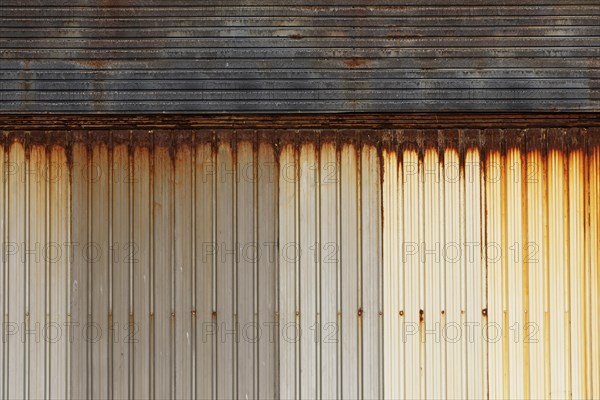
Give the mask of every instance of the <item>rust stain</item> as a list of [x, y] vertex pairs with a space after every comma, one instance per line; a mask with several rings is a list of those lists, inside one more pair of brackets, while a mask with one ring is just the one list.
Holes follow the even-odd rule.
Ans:
[[[100, 81], [94, 80], [92, 83], [92, 90], [91, 99], [93, 102], [93, 107], [95, 112], [101, 112], [105, 110], [106, 104], [104, 97], [104, 92], [102, 87]], [[86, 68], [99, 69], [106, 69], [110, 65], [110, 61], [106, 60], [98, 59], [91, 59], [89, 60], [77, 60], [76, 62], [81, 66]]]
[[107, 60], [97, 59], [92, 59], [90, 60], [77, 60], [76, 62], [82, 66], [90, 68], [102, 69], [105, 68], [111, 64], [111, 61]]
[[365, 58], [350, 58], [352, 59], [348, 59], [344, 60], [344, 64], [349, 67], [352, 68], [357, 68], [367, 64], [370, 63], [370, 60]]

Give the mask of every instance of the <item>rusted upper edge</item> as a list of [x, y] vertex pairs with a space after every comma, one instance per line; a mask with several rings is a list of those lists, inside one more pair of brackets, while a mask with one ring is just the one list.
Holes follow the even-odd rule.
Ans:
[[295, 130], [312, 129], [434, 129], [549, 128], [600, 127], [600, 113], [417, 113], [395, 114], [383, 113], [381, 114], [279, 114], [275, 115], [259, 114], [193, 115], [165, 114], [89, 114], [85, 115], [65, 114], [0, 114], [0, 130], [110, 130], [121, 129], [144, 130], [219, 129]]

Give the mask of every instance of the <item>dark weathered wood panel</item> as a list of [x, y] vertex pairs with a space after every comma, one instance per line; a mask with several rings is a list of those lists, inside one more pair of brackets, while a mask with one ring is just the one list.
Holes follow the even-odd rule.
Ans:
[[384, 0], [304, 1], [271, 0], [267, 3], [256, 0], [209, 0], [201, 2], [183, 0], [4, 0], [0, 6], [0, 111], [11, 112], [255, 112], [492, 111], [598, 111], [600, 102], [600, 5], [597, 0], [425, 0]]

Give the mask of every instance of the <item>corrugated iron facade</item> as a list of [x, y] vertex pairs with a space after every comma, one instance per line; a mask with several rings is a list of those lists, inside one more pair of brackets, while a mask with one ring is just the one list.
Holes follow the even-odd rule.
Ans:
[[5, 131], [1, 149], [0, 233], [4, 246], [0, 278], [3, 333], [0, 397], [5, 398], [399, 398], [597, 398], [600, 394], [599, 308], [600, 136], [598, 129], [449, 129], [345, 130], [237, 129], [139, 130]]
[[196, 113], [225, 112], [298, 112], [517, 111], [596, 111], [600, 109], [599, 24], [600, 6], [596, 0], [401, 0], [346, 0], [342, 2], [288, 1], [227, 0], [223, 1], [162, 0], [3, 0], [0, 7], [0, 112], [117, 113], [183, 112]]
[[409, 133], [402, 137], [410, 143], [383, 152], [384, 171], [383, 184], [384, 242], [385, 343], [391, 347], [385, 354], [386, 395], [390, 398], [598, 398], [599, 364], [597, 345], [599, 245], [596, 236], [598, 232], [598, 144], [588, 146], [587, 138], [597, 143], [597, 134], [589, 136], [578, 130], [532, 129], [524, 132], [520, 130], [489, 130], [483, 134], [476, 130], [425, 135], [420, 143], [409, 145], [419, 133]]

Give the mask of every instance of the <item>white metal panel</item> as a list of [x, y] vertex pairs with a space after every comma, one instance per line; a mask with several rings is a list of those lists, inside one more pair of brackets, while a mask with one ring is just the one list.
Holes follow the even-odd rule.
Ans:
[[589, 357], [589, 380], [587, 384], [589, 398], [596, 398], [600, 396], [600, 266], [600, 246], [595, 245], [600, 242], [600, 145], [595, 145], [590, 151], [589, 176], [589, 199], [590, 209], [589, 216], [590, 220], [589, 227], [589, 251], [590, 255], [589, 268], [589, 302], [586, 304], [588, 308], [588, 321], [589, 327], [585, 333], [590, 336], [586, 345], [586, 353]]
[[481, 248], [483, 244], [482, 223], [483, 216], [481, 199], [483, 191], [482, 185], [480, 152], [476, 149], [471, 148], [466, 150], [465, 161], [465, 224], [466, 228], [465, 241], [466, 277], [466, 290], [462, 293], [466, 294], [466, 317], [465, 330], [467, 350], [467, 397], [478, 399], [487, 397], [487, 375], [486, 371], [487, 357], [486, 345], [484, 341], [484, 331], [486, 322], [486, 298], [485, 294], [486, 282], [486, 276]]
[[[83, 143], [75, 143], [72, 149], [71, 200], [71, 230], [75, 248], [73, 252], [72, 289], [72, 319], [74, 326], [79, 332], [73, 336], [72, 355], [72, 394], [74, 398], [83, 398], [90, 397], [92, 365], [90, 356], [91, 342], [86, 340], [88, 329], [92, 330], [89, 319], [90, 315], [91, 279], [89, 261], [85, 244], [89, 241], [88, 237], [90, 230], [89, 222], [91, 218], [89, 205], [90, 199], [90, 160], [87, 146]], [[42, 196], [44, 200], [43, 204], [36, 202], [38, 207], [44, 207], [35, 214], [41, 217], [46, 215], [46, 193]], [[34, 158], [42, 161], [41, 154], [44, 150], [40, 148]], [[44, 229], [45, 225], [41, 219], [36, 222]], [[45, 270], [41, 272], [45, 280]], [[41, 233], [38, 237], [42, 238]]]
[[109, 205], [111, 189], [109, 178], [109, 151], [105, 143], [92, 147], [91, 156], [91, 175], [89, 176], [91, 189], [90, 202], [90, 234], [88, 245], [87, 257], [90, 263], [91, 287], [91, 319], [90, 324], [91, 360], [92, 367], [91, 378], [91, 397], [96, 398], [107, 398], [109, 393], [109, 358], [107, 353], [109, 348], [109, 268], [110, 258], [108, 253], [109, 243], [109, 233], [111, 225]]
[[153, 174], [152, 215], [154, 228], [153, 235], [153, 284], [152, 288], [153, 298], [153, 315], [154, 335], [152, 344], [155, 361], [153, 374], [151, 382], [156, 398], [168, 398], [172, 397], [174, 379], [173, 375], [174, 356], [173, 352], [174, 298], [173, 284], [174, 236], [173, 232], [174, 218], [174, 180], [173, 161], [168, 148], [158, 147], [154, 149], [153, 160]]
[[258, 369], [258, 399], [273, 399], [278, 397], [279, 390], [277, 364], [277, 276], [278, 256], [277, 252], [278, 226], [278, 179], [279, 175], [276, 165], [276, 156], [273, 146], [267, 143], [260, 143], [258, 150], [258, 169], [255, 177], [257, 181], [256, 194], [258, 203], [256, 219], [257, 229], [257, 240], [258, 284], [257, 288], [258, 308]]
[[488, 153], [486, 164], [486, 183], [487, 239], [486, 254], [488, 273], [488, 335], [489, 373], [490, 377], [489, 396], [493, 399], [500, 399], [508, 396], [505, 385], [508, 370], [505, 364], [505, 354], [507, 349], [505, 337], [502, 333], [506, 331], [505, 317], [506, 313], [505, 306], [506, 302], [504, 290], [505, 273], [504, 262], [506, 258], [502, 249], [503, 235], [503, 227], [502, 218], [503, 212], [502, 189], [502, 159], [499, 151], [493, 150]]
[[133, 324], [131, 335], [131, 349], [133, 354], [131, 367], [133, 372], [132, 397], [136, 399], [144, 399], [150, 397], [151, 368], [150, 343], [152, 328], [151, 321], [152, 303], [151, 299], [152, 269], [152, 247], [151, 243], [153, 230], [152, 217], [152, 203], [151, 188], [152, 183], [151, 170], [151, 157], [149, 149], [144, 147], [138, 147], [133, 152], [133, 169], [132, 173], [133, 187], [133, 223], [132, 230], [133, 272], [132, 276]]
[[299, 329], [297, 323], [297, 297], [296, 280], [298, 255], [297, 216], [297, 206], [298, 196], [297, 192], [298, 168], [296, 149], [290, 144], [286, 144], [282, 149], [280, 154], [279, 197], [279, 277], [279, 292], [287, 294], [278, 297], [279, 305], [279, 322], [280, 336], [279, 341], [280, 365], [280, 395], [282, 399], [291, 399], [296, 398], [299, 388], [298, 375], [299, 371], [298, 364], [298, 339]]
[[193, 351], [192, 313], [193, 307], [193, 287], [194, 283], [192, 254], [195, 243], [192, 239], [192, 231], [194, 226], [192, 194], [194, 190], [193, 177], [194, 166], [192, 156], [194, 151], [188, 146], [183, 144], [178, 150], [175, 157], [175, 191], [174, 208], [175, 212], [174, 231], [174, 294], [175, 298], [174, 333], [175, 358], [174, 365], [174, 398], [192, 398], [192, 377], [194, 372], [192, 363]]
[[441, 338], [441, 333], [444, 290], [443, 282], [445, 271], [442, 263], [440, 246], [443, 241], [443, 223], [442, 215], [443, 209], [440, 205], [442, 200], [440, 193], [441, 189], [440, 162], [437, 148], [430, 148], [425, 151], [424, 158], [424, 201], [422, 205], [424, 216], [424, 235], [425, 239], [422, 245], [422, 259], [425, 277], [425, 307], [424, 311], [425, 355], [425, 396], [435, 398], [441, 398], [446, 391], [445, 369], [442, 365], [444, 342]]
[[419, 159], [417, 151], [413, 149], [406, 149], [403, 154], [403, 180], [404, 190], [403, 213], [405, 218], [403, 227], [404, 231], [404, 242], [400, 244], [402, 249], [402, 259], [404, 266], [405, 307], [403, 311], [404, 317], [403, 331], [401, 337], [405, 344], [406, 357], [405, 362], [406, 395], [407, 399], [424, 397], [422, 390], [423, 375], [422, 352], [421, 346], [422, 340], [422, 319], [420, 296], [421, 289], [419, 244], [422, 242], [420, 233], [423, 227], [420, 192], [422, 191], [422, 164]]
[[546, 321], [546, 291], [545, 283], [547, 276], [547, 261], [544, 234], [547, 221], [544, 204], [546, 203], [544, 189], [544, 165], [541, 151], [537, 149], [527, 153], [527, 240], [526, 247], [528, 251], [525, 259], [528, 276], [528, 320], [526, 338], [532, 338], [527, 343], [529, 351], [529, 385], [531, 398], [544, 398], [548, 394], [549, 388], [544, 367], [530, 367], [546, 365], [546, 348], [547, 342], [544, 334], [547, 330]]
[[236, 332], [235, 325], [235, 294], [236, 287], [235, 276], [236, 272], [235, 257], [236, 230], [235, 232], [236, 203], [234, 157], [230, 143], [219, 143], [216, 158], [217, 173], [216, 182], [216, 242], [215, 240], [217, 258], [216, 265], [216, 299], [217, 345], [216, 354], [217, 366], [216, 377], [217, 381], [216, 394], [217, 398], [232, 398], [236, 392], [235, 379], [236, 370], [235, 351]]
[[[47, 162], [45, 146], [36, 145], [31, 148], [28, 163], [28, 169], [32, 174], [28, 181], [29, 189], [28, 207], [29, 211], [29, 224], [28, 247], [34, 256], [29, 258], [28, 268], [29, 272], [29, 321], [27, 329], [37, 333], [27, 337], [28, 351], [28, 391], [31, 398], [40, 399], [45, 397], [45, 371], [46, 361], [45, 341], [37, 334], [46, 323], [46, 311], [45, 307], [46, 291], [46, 276], [45, 257], [43, 257], [42, 244], [47, 243], [46, 236], [47, 194], [46, 187], [47, 181], [45, 177]], [[85, 349], [76, 348], [85, 355]]]
[[569, 286], [569, 325], [570, 329], [569, 336], [570, 341], [569, 352], [571, 370], [570, 375], [571, 390], [569, 395], [576, 399], [586, 397], [585, 356], [586, 349], [585, 345], [586, 337], [584, 333], [584, 309], [586, 300], [585, 279], [584, 273], [585, 267], [585, 245], [584, 232], [585, 228], [584, 209], [584, 153], [582, 149], [571, 150], [566, 156], [567, 160], [569, 190], [568, 194], [569, 212], [568, 216], [569, 224], [568, 228], [569, 234], [569, 274], [568, 278]]
[[447, 384], [446, 389], [447, 397], [453, 399], [463, 399], [466, 395], [466, 369], [467, 365], [465, 349], [466, 337], [462, 334], [464, 317], [462, 299], [462, 294], [465, 288], [462, 249], [464, 245], [461, 233], [462, 221], [461, 217], [462, 213], [461, 208], [463, 196], [461, 189], [461, 178], [464, 172], [460, 167], [459, 150], [453, 146], [444, 150], [443, 177], [444, 203], [445, 213], [445, 230], [444, 235], [445, 241], [442, 254], [445, 265], [445, 297], [444, 320], [441, 340], [446, 344], [447, 376]]
[[[0, 146], [0, 176], [2, 176], [2, 190], [0, 193], [0, 199], [1, 213], [2, 217], [0, 223], [0, 234], [2, 238], [2, 269], [0, 272], [0, 286], [2, 289], [0, 296], [0, 320], [3, 328], [7, 321], [6, 315], [8, 295], [7, 297], [6, 275], [7, 271], [5, 250], [7, 239], [7, 228], [8, 230], [7, 215], [8, 211], [6, 205], [7, 191], [7, 180], [8, 176], [6, 167], [7, 165], [7, 156], [8, 150], [3, 142]], [[4, 327], [2, 333], [2, 340], [0, 344], [0, 364], [1, 368], [0, 375], [0, 396], [6, 397], [6, 388], [5, 379], [6, 375], [8, 358], [6, 354], [7, 347], [4, 338]]]
[[341, 222], [341, 241], [340, 245], [341, 259], [340, 263], [341, 287], [341, 337], [342, 399], [349, 399], [359, 398], [361, 371], [359, 361], [360, 354], [358, 313], [359, 309], [359, 260], [360, 256], [359, 221], [360, 208], [359, 195], [359, 176], [357, 171], [359, 159], [357, 151], [351, 144], [343, 144], [341, 151], [341, 207], [343, 218]]
[[404, 289], [401, 262], [402, 225], [403, 227], [401, 204], [403, 200], [402, 191], [402, 164], [398, 162], [398, 158], [396, 152], [384, 150], [383, 205], [384, 213], [383, 218], [385, 222], [383, 226], [383, 276], [388, 279], [383, 280], [383, 292], [390, 295], [384, 295], [384, 343], [388, 343], [389, 347], [384, 352], [385, 387], [384, 394], [385, 398], [404, 399], [404, 341], [396, 339], [401, 337], [403, 316], [402, 305]]
[[318, 377], [321, 383], [321, 390], [320, 397], [324, 399], [336, 399], [340, 397], [338, 376], [341, 371], [338, 345], [340, 337], [338, 321], [338, 314], [339, 306], [338, 302], [339, 292], [338, 286], [339, 272], [339, 233], [340, 211], [338, 207], [339, 195], [338, 191], [339, 171], [336, 148], [334, 143], [329, 142], [322, 145], [320, 153], [319, 178], [320, 191], [319, 196], [319, 227], [320, 231], [319, 260], [320, 286], [319, 290], [321, 319], [318, 326], [321, 346], [321, 358], [320, 369], [321, 373]]
[[128, 143], [113, 132], [86, 142], [87, 134], [77, 134], [70, 145], [12, 140], [2, 150], [1, 231], [5, 241], [1, 277], [4, 339], [2, 347], [2, 397], [112, 398], [482, 398], [597, 397], [600, 359], [598, 355], [598, 266], [600, 151], [593, 136], [564, 130], [469, 132], [410, 131], [387, 133], [393, 139], [379, 142], [367, 136], [300, 141], [294, 136], [279, 135], [273, 142], [257, 133], [190, 133], [189, 141], [148, 132], [149, 141]]
[[215, 312], [215, 286], [216, 250], [213, 245], [215, 241], [216, 194], [215, 189], [217, 180], [216, 171], [216, 160], [212, 143], [202, 143], [197, 145], [195, 157], [195, 174], [194, 203], [195, 217], [194, 221], [196, 274], [195, 279], [195, 326], [196, 332], [195, 339], [196, 351], [194, 358], [196, 367], [195, 384], [195, 391], [197, 398], [206, 399], [215, 397], [216, 366], [216, 346], [217, 342]]
[[363, 370], [362, 381], [363, 387], [362, 398], [370, 399], [379, 398], [383, 395], [383, 374], [381, 370], [383, 363], [382, 349], [383, 345], [382, 322], [383, 324], [382, 301], [383, 297], [381, 288], [382, 278], [381, 235], [382, 235], [380, 206], [381, 202], [380, 183], [380, 160], [375, 146], [365, 144], [362, 148], [361, 161], [361, 215], [360, 219], [361, 227], [360, 233], [362, 250], [361, 271], [361, 297], [362, 323], [359, 317], [359, 327], [362, 327], [362, 338]]
[[506, 213], [507, 227], [506, 246], [508, 246], [507, 273], [508, 307], [508, 322], [510, 335], [508, 339], [509, 347], [509, 394], [511, 398], [525, 398], [525, 377], [528, 372], [524, 371], [525, 363], [525, 341], [523, 340], [525, 332], [525, 306], [524, 275], [523, 262], [526, 239], [523, 234], [523, 216], [525, 211], [523, 205], [524, 193], [522, 189], [524, 180], [520, 148], [512, 147], [507, 150], [506, 163], [505, 195], [507, 199]]
[[[389, 197], [392, 190], [394, 157], [401, 153], [404, 172], [404, 224], [403, 259], [425, 270], [424, 285], [421, 276], [407, 271], [413, 283], [404, 282], [405, 300], [420, 312], [418, 298], [425, 297], [424, 320], [425, 364], [421, 353], [421, 341], [405, 341], [405, 368], [407, 391], [420, 389], [418, 377], [424, 372], [426, 391], [436, 390], [428, 377], [436, 374], [439, 367], [431, 362], [435, 352], [435, 332], [429, 332], [428, 304], [435, 304], [435, 276], [430, 267], [436, 253], [429, 254], [428, 243], [441, 244], [446, 269], [440, 293], [445, 293], [445, 334], [441, 337], [446, 349], [444, 364], [447, 369], [438, 385], [447, 387], [441, 397], [504, 398], [528, 398], [572, 396], [589, 399], [594, 380], [592, 371], [585, 372], [597, 359], [590, 336], [597, 312], [589, 309], [597, 306], [597, 265], [592, 259], [597, 253], [597, 244], [586, 237], [585, 204], [595, 207], [597, 187], [592, 179], [594, 164], [586, 160], [582, 137], [576, 137], [572, 150], [563, 142], [565, 131], [506, 131], [503, 136], [490, 137], [486, 151], [472, 140], [482, 135], [476, 131], [465, 132], [462, 137], [464, 149], [460, 154], [451, 147], [444, 150], [444, 158], [436, 161], [436, 147], [425, 147], [416, 153], [411, 143], [399, 147], [399, 151], [384, 150], [383, 204], [384, 212], [384, 245], [386, 306], [390, 308], [398, 294], [386, 279], [399, 280], [388, 264], [393, 257], [392, 237], [397, 225], [393, 210], [399, 202]], [[391, 355], [386, 364], [386, 393], [399, 384]], [[386, 326], [384, 353], [397, 352], [390, 326]], [[590, 230], [590, 236], [597, 234], [597, 214], [590, 210]], [[451, 249], [456, 242], [462, 250], [456, 271]], [[453, 162], [459, 165], [460, 183], [454, 182], [451, 173]], [[589, 258], [590, 288], [585, 287], [585, 256]], [[461, 328], [455, 342], [450, 328], [454, 322]], [[441, 188], [436, 186], [435, 175], [446, 174]], [[551, 137], [549, 159], [543, 150], [546, 145], [546, 136]], [[437, 226], [445, 226], [444, 236], [437, 237]], [[426, 238], [422, 249], [415, 245], [421, 237]], [[421, 210], [425, 210], [423, 224], [419, 223]], [[411, 397], [425, 396], [421, 391]]]
[[[7, 198], [6, 189], [7, 174], [6, 171], [6, 160], [7, 150], [3, 143], [0, 147], [0, 160], [1, 162], [0, 171], [2, 178], [2, 189], [0, 201], [1, 211], [2, 218], [0, 222], [0, 234], [2, 238], [2, 269], [0, 272], [0, 286], [2, 289], [2, 294], [0, 294], [0, 320], [3, 328], [7, 322], [6, 315], [7, 296], [6, 279], [6, 271], [7, 273], [5, 251], [5, 244], [7, 240], [6, 232], [8, 227], [7, 219], [6, 196]], [[6, 398], [6, 390], [5, 379], [7, 367], [6, 346], [4, 338], [4, 328], [2, 331], [2, 340], [0, 344], [0, 364], [1, 368], [0, 375], [0, 395]]]
[[563, 399], [569, 397], [569, 375], [568, 344], [568, 327], [567, 323], [568, 309], [568, 242], [567, 238], [568, 208], [567, 199], [565, 195], [568, 191], [564, 165], [565, 161], [561, 149], [554, 148], [549, 150], [548, 161], [548, 190], [549, 196], [548, 200], [549, 216], [549, 240], [551, 244], [549, 248], [550, 312], [550, 359], [551, 395], [553, 399]]
[[111, 210], [112, 214], [111, 239], [109, 252], [111, 267], [111, 286], [110, 313], [112, 317], [110, 335], [112, 346], [112, 389], [114, 398], [125, 398], [129, 397], [130, 378], [129, 373], [130, 352], [129, 339], [130, 287], [130, 231], [131, 227], [130, 214], [130, 190], [129, 157], [127, 145], [121, 144], [113, 149], [112, 160], [110, 172], [112, 189]]
[[236, 177], [236, 196], [237, 218], [235, 229], [237, 233], [236, 243], [237, 291], [237, 331], [238, 382], [237, 398], [246, 399], [252, 399], [257, 398], [256, 385], [257, 370], [256, 363], [256, 347], [258, 331], [256, 317], [256, 255], [256, 223], [255, 218], [257, 206], [255, 192], [255, 182], [256, 172], [255, 154], [252, 142], [244, 141], [237, 144]]
[[6, 285], [5, 292], [8, 300], [6, 318], [3, 328], [6, 353], [6, 370], [7, 398], [23, 398], [25, 394], [25, 343], [20, 339], [19, 329], [25, 321], [25, 303], [26, 283], [25, 268], [21, 261], [23, 254], [26, 234], [25, 227], [25, 205], [27, 196], [25, 167], [25, 149], [22, 143], [14, 142], [9, 146], [7, 193], [7, 222], [8, 230], [7, 241], [8, 247], [5, 251], [7, 256], [6, 263]]
[[318, 166], [314, 143], [301, 144], [299, 155], [299, 179], [298, 206], [299, 224], [297, 228], [299, 235], [297, 245], [299, 262], [298, 266], [299, 270], [296, 284], [299, 289], [299, 324], [300, 340], [299, 344], [300, 364], [300, 385], [299, 398], [306, 399], [317, 398], [317, 374], [318, 332], [317, 305], [318, 301], [317, 262], [318, 252], [320, 244], [317, 235], [318, 224], [317, 217], [317, 201], [318, 197], [317, 184], [318, 180], [317, 176]]
[[47, 278], [50, 285], [48, 292], [49, 301], [48, 330], [47, 328], [49, 347], [48, 352], [49, 362], [49, 374], [50, 388], [49, 397], [53, 399], [64, 399], [69, 397], [69, 384], [70, 376], [68, 356], [69, 352], [70, 340], [65, 340], [70, 336], [68, 328], [70, 323], [68, 316], [71, 310], [69, 302], [70, 298], [70, 264], [66, 247], [70, 240], [70, 214], [69, 171], [66, 152], [63, 147], [54, 145], [50, 149], [50, 166], [48, 170], [49, 216], [49, 236], [50, 240], [47, 253], [49, 270]]

